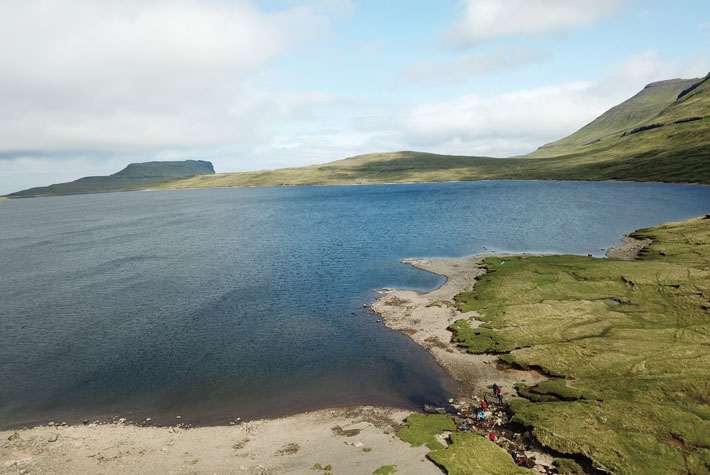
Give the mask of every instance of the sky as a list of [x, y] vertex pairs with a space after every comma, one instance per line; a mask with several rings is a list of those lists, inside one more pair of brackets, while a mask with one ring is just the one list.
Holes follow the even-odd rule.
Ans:
[[199, 159], [212, 161], [217, 172], [249, 171], [323, 163], [364, 153], [410, 150], [449, 154], [507, 157], [530, 152], [539, 146], [568, 135], [655, 80], [701, 77], [710, 72], [710, 1], [699, 0], [268, 0], [1, 0], [0, 5], [0, 194], [96, 175], [112, 174], [134, 161]]

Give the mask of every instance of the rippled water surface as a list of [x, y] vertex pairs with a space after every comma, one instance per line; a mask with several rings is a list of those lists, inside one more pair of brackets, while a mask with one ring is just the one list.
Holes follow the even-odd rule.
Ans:
[[399, 263], [405, 257], [458, 257], [486, 251], [526, 251], [601, 255], [626, 232], [664, 222], [710, 213], [710, 187], [619, 183], [545, 182], [479, 182], [437, 184], [201, 190], [117, 193], [0, 202], [0, 428], [46, 421], [125, 415], [167, 421], [180, 414], [187, 422], [210, 423], [357, 403], [386, 404], [410, 407], [445, 401], [452, 383], [429, 355], [404, 336], [384, 328], [363, 306], [375, 298], [372, 288], [399, 287], [426, 290], [439, 286], [445, 279]]

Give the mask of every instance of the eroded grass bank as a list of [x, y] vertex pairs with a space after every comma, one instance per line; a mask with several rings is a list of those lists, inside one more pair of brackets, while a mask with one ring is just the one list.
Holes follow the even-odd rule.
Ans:
[[653, 239], [652, 244], [641, 251], [638, 261], [565, 256], [486, 258], [487, 273], [476, 283], [474, 290], [457, 295], [456, 301], [460, 311], [478, 311], [483, 324], [476, 329], [465, 319], [451, 325], [456, 341], [473, 353], [496, 353], [504, 361], [524, 368], [535, 367], [555, 378], [532, 387], [517, 386], [522, 399], [513, 400], [510, 405], [514, 421], [533, 428], [534, 435], [543, 445], [563, 454], [582, 454], [603, 469], [621, 473], [647, 473], [651, 466], [654, 473], [707, 473], [710, 469], [710, 218], [639, 229], [633, 236]]

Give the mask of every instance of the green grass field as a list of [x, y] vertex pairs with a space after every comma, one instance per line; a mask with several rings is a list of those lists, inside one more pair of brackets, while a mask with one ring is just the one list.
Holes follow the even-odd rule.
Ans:
[[474, 352], [493, 352], [506, 362], [525, 368], [538, 368], [554, 378], [531, 388], [519, 387], [520, 399], [510, 402], [515, 421], [531, 427], [540, 443], [561, 453], [582, 454], [601, 467], [616, 473], [648, 473], [649, 466], [657, 473], [708, 473], [710, 469], [710, 219], [667, 224], [635, 232], [637, 236], [654, 238], [653, 244], [643, 250], [638, 261], [627, 261], [565, 255], [560, 256], [496, 258], [485, 259], [489, 272], [478, 281], [473, 292], [460, 294], [455, 300], [462, 311], [478, 310], [485, 324], [474, 330], [462, 319], [451, 326], [456, 342]]

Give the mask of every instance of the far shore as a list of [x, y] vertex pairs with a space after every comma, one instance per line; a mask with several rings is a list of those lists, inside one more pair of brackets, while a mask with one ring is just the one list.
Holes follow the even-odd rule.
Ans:
[[[124, 418], [108, 423], [86, 422], [78, 425], [52, 424], [25, 429], [0, 431], [0, 474], [47, 472], [54, 473], [232, 473], [259, 474], [282, 473], [371, 473], [382, 466], [395, 465], [399, 473], [440, 474], [441, 470], [426, 458], [428, 448], [411, 446], [394, 435], [411, 411], [405, 409], [364, 406], [326, 409], [286, 417], [245, 422], [235, 420], [230, 425], [190, 428], [178, 423], [165, 427], [145, 426], [150, 420], [131, 425]], [[405, 263], [446, 277], [447, 281], [439, 288], [427, 293], [408, 290], [387, 289], [372, 305], [372, 309], [382, 316], [385, 325], [406, 335], [429, 352], [453, 379], [463, 386], [452, 405], [458, 409], [477, 405], [493, 383], [500, 385], [506, 398], [513, 397], [513, 385], [521, 380], [531, 385], [546, 378], [536, 371], [524, 371], [506, 367], [494, 355], [469, 355], [452, 343], [448, 326], [459, 318], [476, 317], [474, 313], [462, 314], [451, 305], [454, 296], [463, 291], [472, 289], [477, 279], [485, 272], [481, 255], [451, 260], [407, 259]], [[626, 236], [623, 245], [610, 249], [607, 255], [624, 259], [634, 259], [644, 243]], [[552, 459], [541, 452], [535, 452], [538, 462], [549, 468]], [[508, 255], [494, 254], [504, 260]]]

